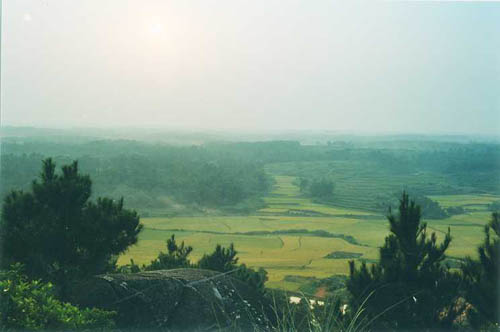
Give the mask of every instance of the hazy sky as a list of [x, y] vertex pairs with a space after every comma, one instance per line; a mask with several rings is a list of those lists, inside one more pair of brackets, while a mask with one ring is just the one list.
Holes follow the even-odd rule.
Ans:
[[393, 2], [233, 0], [158, 0], [2, 0], [1, 80], [1, 125], [60, 126], [109, 126], [268, 129], [316, 129], [390, 132], [499, 134], [500, 130], [500, 2]]

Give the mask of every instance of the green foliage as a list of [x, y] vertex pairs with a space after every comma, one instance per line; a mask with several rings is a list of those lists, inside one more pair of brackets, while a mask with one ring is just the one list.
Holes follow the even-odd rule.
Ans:
[[495, 201], [489, 204], [488, 207], [489, 210], [494, 212], [499, 211], [500, 211], [500, 199], [499, 201]]
[[[188, 257], [193, 249], [191, 246], [185, 246], [184, 241], [179, 245], [176, 242], [174, 233], [171, 238], [167, 240], [166, 247], [167, 245], [167, 253], [160, 252], [157, 258], [152, 261], [149, 265], [143, 266], [143, 270], [149, 271], [167, 269], [184, 268], [191, 267], [192, 265]], [[131, 261], [133, 268], [135, 264]]]
[[386, 197], [406, 187], [423, 196], [454, 194], [500, 193], [500, 173], [498, 167], [500, 148], [498, 144], [468, 144], [444, 142], [437, 140], [424, 142], [414, 138], [391, 138], [390, 142], [373, 138], [373, 142], [351, 138], [352, 142], [337, 141], [329, 146], [302, 145], [298, 142], [284, 141], [241, 143], [207, 144], [200, 146], [174, 146], [122, 140], [79, 141], [75, 143], [70, 140], [58, 141], [54, 137], [2, 139], [1, 179], [0, 198], [4, 197], [13, 188], [29, 189], [31, 179], [36, 174], [40, 160], [47, 156], [57, 156], [58, 163], [66, 163], [78, 158], [82, 170], [93, 178], [95, 196], [126, 197], [128, 206], [153, 215], [178, 215], [196, 212], [206, 214], [206, 208], [227, 210], [231, 213], [248, 213], [260, 208], [259, 199], [271, 189], [272, 181], [265, 171], [307, 179], [325, 178], [335, 183], [334, 202], [338, 206], [367, 210], [386, 211], [387, 206], [378, 206], [386, 201]]
[[462, 267], [465, 289], [465, 299], [474, 307], [469, 310], [468, 314], [471, 323], [475, 328], [494, 326], [500, 324], [500, 307], [498, 301], [500, 294], [499, 290], [500, 250], [500, 216], [498, 212], [493, 212], [491, 221], [485, 228], [485, 238], [483, 244], [478, 248], [479, 260], [474, 260], [468, 257], [465, 263]]
[[234, 245], [232, 242], [228, 248], [226, 248], [218, 244], [217, 243], [215, 250], [210, 254], [206, 254], [202, 257], [198, 263], [198, 267], [203, 269], [207, 269], [222, 272], [226, 272], [235, 269], [238, 259], [236, 256], [238, 252], [234, 249]]
[[[422, 218], [439, 219], [449, 218], [448, 217], [454, 214], [460, 214], [465, 212], [463, 208], [459, 207], [451, 207], [444, 210], [439, 204], [439, 203], [423, 195], [415, 193], [410, 193], [413, 199], [418, 206], [420, 206]], [[396, 207], [398, 203], [398, 199], [401, 194], [395, 194], [385, 201], [382, 201], [379, 205], [382, 211], [387, 211], [387, 208], [392, 208]]]
[[40, 180], [32, 183], [31, 192], [13, 191], [5, 198], [2, 208], [0, 236], [0, 242], [2, 246], [2, 259], [1, 263], [4, 268], [16, 262], [23, 263], [29, 278], [53, 282], [61, 289], [63, 295], [66, 287], [72, 280], [109, 271], [116, 256], [122, 253], [131, 245], [137, 242], [137, 237], [142, 228], [137, 213], [123, 208], [123, 199], [116, 202], [107, 198], [100, 198], [95, 202], [89, 201], [91, 190], [91, 181], [89, 176], [79, 174], [77, 161], [62, 167], [62, 174], [57, 174], [51, 158], [44, 160]]
[[457, 274], [451, 272], [448, 267], [441, 264], [445, 257], [445, 252], [451, 241], [451, 236], [449, 230], [441, 244], [437, 244], [435, 232], [428, 238], [426, 230], [426, 224], [421, 222], [421, 211], [419, 206], [409, 199], [407, 194], [403, 193], [399, 207], [399, 212], [397, 216], [391, 212], [388, 216], [391, 234], [385, 238], [385, 243], [380, 249], [380, 260], [369, 268], [364, 262], [359, 269], [355, 267], [354, 261], [350, 261], [350, 276], [346, 285], [353, 298], [351, 304], [353, 308], [360, 308], [360, 301], [365, 300], [366, 313], [375, 320], [377, 328], [415, 329], [417, 330], [433, 328], [451, 328], [454, 320], [462, 309], [457, 306], [459, 279]]
[[230, 272], [233, 277], [242, 281], [255, 290], [263, 295], [265, 291], [264, 285], [267, 280], [267, 271], [262, 268], [255, 270], [246, 266], [245, 264], [238, 264], [237, 252], [232, 244], [227, 248], [217, 244], [215, 249], [211, 254], [206, 254], [195, 264], [191, 263], [188, 257], [193, 249], [191, 246], [185, 246], [184, 241], [179, 245], [176, 242], [174, 234], [167, 241], [167, 253], [160, 252], [157, 258], [152, 261], [149, 265], [143, 265], [141, 269], [132, 259], [131, 263], [118, 268], [116, 272], [127, 273], [134, 273], [142, 270], [149, 271], [180, 268], [198, 268], [222, 272]]
[[458, 215], [460, 214], [464, 214], [466, 211], [463, 207], [459, 206], [453, 206], [446, 208], [445, 211], [448, 216]]
[[137, 273], [141, 271], [141, 266], [135, 263], [133, 259], [130, 259], [130, 263], [128, 264], [117, 266], [115, 266], [114, 273], [125, 273], [123, 274]]
[[237, 269], [232, 275], [233, 277], [242, 281], [262, 295], [266, 293], [265, 283], [268, 279], [267, 275], [267, 271], [262, 267], [257, 270], [248, 267], [244, 264], [240, 264]]
[[233, 271], [232, 274], [233, 277], [242, 281], [258, 292], [263, 295], [265, 294], [265, 287], [264, 285], [267, 280], [267, 271], [261, 267], [257, 271], [242, 264], [238, 265], [237, 251], [234, 248], [234, 244], [232, 243], [226, 248], [218, 244], [215, 249], [211, 254], [205, 254], [198, 263], [199, 268], [223, 272], [228, 272]]
[[[414, 195], [413, 198], [416, 204], [420, 206], [423, 218], [439, 219], [443, 219], [449, 217], [449, 215], [446, 210], [445, 210], [436, 202], [423, 195]], [[457, 210], [453, 212], [458, 212]]]
[[301, 178], [299, 183], [299, 187], [301, 192], [313, 198], [317, 199], [321, 201], [330, 202], [333, 200], [334, 183], [330, 180], [325, 178], [320, 179], [316, 179], [310, 180]]
[[116, 313], [95, 309], [81, 309], [68, 303], [64, 303], [58, 300], [54, 294], [54, 286], [50, 283], [44, 283], [38, 280], [29, 281], [26, 277], [21, 274], [22, 266], [18, 264], [13, 266], [10, 270], [0, 272], [0, 325], [3, 329], [12, 330], [66, 330], [89, 329], [108, 329], [114, 326], [113, 318]]
[[314, 198], [316, 198], [328, 201], [332, 199], [333, 195], [334, 185], [332, 181], [326, 179], [322, 179], [320, 180], [316, 180], [311, 183], [309, 188], [311, 196]]
[[327, 295], [329, 293], [331, 294], [341, 289], [345, 289], [345, 283], [347, 279], [347, 276], [342, 274], [338, 274], [325, 278], [308, 277], [296, 275], [286, 275], [283, 279], [283, 281], [293, 282], [296, 283], [300, 283], [301, 285], [298, 290], [300, 292], [307, 295], [312, 296], [313, 294], [317, 294], [319, 290], [325, 290]]
[[[127, 206], [143, 210], [160, 209], [169, 213], [181, 213], [195, 209], [233, 207], [241, 213], [252, 211], [262, 205], [258, 198], [272, 187], [271, 181], [264, 171], [262, 164], [249, 157], [237, 158], [234, 153], [221, 153], [219, 149], [198, 147], [176, 147], [135, 142], [107, 141], [99, 141], [92, 144], [78, 144], [74, 145], [33, 143], [23, 147], [30, 151], [34, 150], [38, 153], [24, 154], [6, 152], [19, 150], [17, 145], [7, 147], [2, 156], [1, 165], [2, 166], [0, 196], [5, 197], [9, 189], [16, 188], [28, 189], [30, 182], [26, 180], [34, 177], [40, 159], [47, 155], [70, 156], [78, 158], [81, 168], [91, 176], [95, 185], [94, 196], [127, 197]], [[68, 163], [69, 157], [58, 157], [58, 161]]]
[[361, 253], [357, 253], [341, 251], [335, 251], [325, 256], [324, 258], [333, 259], [344, 259], [349, 258], [353, 259], [361, 257], [362, 255]]
[[304, 194], [306, 194], [309, 188], [310, 182], [308, 179], [304, 178], [300, 178], [299, 180], [299, 184], [298, 184], [300, 192]]
[[[335, 147], [303, 146], [303, 158], [265, 165], [271, 174], [292, 176], [304, 179], [327, 178], [335, 184], [334, 199], [335, 206], [386, 213], [389, 203], [397, 205], [397, 198], [392, 195], [404, 189], [411, 190], [412, 197], [417, 201], [417, 194], [423, 196], [469, 194], [500, 194], [500, 172], [498, 172], [498, 160], [500, 160], [500, 146], [496, 144], [462, 144], [438, 142], [419, 142], [415, 141], [401, 142], [394, 140], [382, 142], [367, 142], [363, 145], [354, 143], [344, 147], [339, 144]], [[437, 215], [432, 212], [427, 217], [427, 209], [421, 202], [424, 217], [439, 218], [440, 210]], [[451, 215], [457, 211], [444, 211]], [[306, 155], [305, 151], [317, 153]]]
[[290, 303], [290, 294], [272, 291], [271, 296], [273, 315], [271, 317], [275, 331], [291, 332], [298, 331], [318, 332], [341, 331], [351, 332], [360, 331], [367, 331], [366, 326], [366, 318], [362, 317], [363, 309], [355, 312], [346, 309], [341, 299], [337, 297], [329, 297], [322, 299], [320, 304], [314, 299], [309, 298], [301, 295], [299, 303]]

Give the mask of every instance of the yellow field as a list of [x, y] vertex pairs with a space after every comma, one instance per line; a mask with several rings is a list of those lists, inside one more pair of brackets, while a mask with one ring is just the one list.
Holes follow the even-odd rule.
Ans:
[[[276, 182], [273, 192], [266, 199], [268, 206], [251, 216], [185, 217], [161, 218], [141, 218], [145, 228], [140, 237], [139, 243], [119, 258], [119, 264], [127, 264], [132, 257], [139, 264], [148, 263], [157, 256], [159, 251], [165, 251], [165, 241], [174, 233], [179, 240], [194, 247], [191, 259], [196, 261], [205, 253], [212, 251], [216, 244], [229, 245], [232, 241], [237, 249], [240, 261], [252, 267], [264, 267], [268, 272], [269, 280], [267, 286], [295, 290], [301, 285], [283, 280], [286, 275], [311, 276], [322, 278], [337, 274], [348, 274], [348, 259], [330, 259], [324, 258], [327, 254], [337, 251], [361, 253], [361, 259], [378, 259], [378, 249], [388, 232], [388, 224], [384, 216], [369, 212], [316, 204], [305, 198], [301, 197], [298, 188], [292, 183], [295, 178], [286, 176], [275, 176]], [[487, 210], [487, 204], [500, 198], [492, 195], [452, 195], [431, 197], [444, 206], [467, 206], [467, 213], [442, 220], [428, 220], [429, 231], [436, 232], [440, 239], [450, 226], [453, 240], [448, 252], [449, 256], [462, 257], [466, 255], [475, 255], [477, 245], [481, 243], [483, 236], [483, 227], [489, 220], [491, 214]], [[325, 237], [312, 232], [320, 230], [325, 231], [336, 237]], [[357, 243], [351, 243], [340, 237], [341, 234], [352, 236]], [[244, 234], [250, 232], [262, 232], [263, 230], [269, 234]]]

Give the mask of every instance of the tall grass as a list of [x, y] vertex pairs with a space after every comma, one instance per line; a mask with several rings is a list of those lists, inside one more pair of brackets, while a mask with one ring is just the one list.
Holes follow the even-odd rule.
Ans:
[[333, 297], [327, 298], [321, 305], [317, 302], [313, 303], [304, 295], [301, 296], [301, 300], [299, 304], [292, 304], [288, 299], [285, 301], [280, 301], [275, 297], [273, 297], [273, 309], [275, 316], [274, 331], [283, 332], [331, 332], [335, 331], [350, 332], [359, 332], [368, 331], [371, 323], [364, 313], [364, 306], [371, 294], [370, 294], [355, 312], [350, 312], [342, 302], [340, 298]]

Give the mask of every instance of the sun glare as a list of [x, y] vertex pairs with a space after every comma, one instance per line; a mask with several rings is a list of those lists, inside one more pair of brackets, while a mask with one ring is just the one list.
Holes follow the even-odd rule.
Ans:
[[149, 25], [149, 29], [151, 33], [155, 34], [159, 34], [163, 32], [164, 31], [164, 27], [162, 23], [158, 22], [154, 22]]

